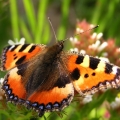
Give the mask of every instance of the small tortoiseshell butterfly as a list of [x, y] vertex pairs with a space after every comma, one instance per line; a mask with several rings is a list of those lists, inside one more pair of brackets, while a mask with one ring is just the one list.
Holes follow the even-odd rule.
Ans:
[[64, 41], [59, 41], [59, 42], [50, 47], [45, 46], [47, 45], [23, 44], [13, 45], [5, 47], [2, 54], [2, 65], [1, 70], [3, 71], [5, 70], [10, 71], [6, 75], [4, 79], [3, 87], [2, 88], [5, 92], [8, 101], [12, 101], [16, 103], [20, 103], [25, 105], [29, 108], [33, 108], [38, 112], [41, 117], [45, 112], [58, 111], [62, 110], [70, 104], [74, 96], [74, 92], [77, 91], [81, 95], [93, 94], [98, 91], [102, 89], [111, 88], [116, 88], [120, 87], [120, 68], [112, 64], [106, 62], [97, 58], [86, 55], [72, 53], [63, 51], [64, 45]]

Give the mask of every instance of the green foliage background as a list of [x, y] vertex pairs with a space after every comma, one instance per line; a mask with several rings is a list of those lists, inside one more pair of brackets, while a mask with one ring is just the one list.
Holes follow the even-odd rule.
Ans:
[[[73, 36], [75, 30], [76, 22], [77, 19], [81, 20], [86, 19], [88, 22], [100, 26], [95, 30], [98, 32], [103, 32], [105, 38], [114, 38], [116, 39], [116, 43], [119, 47], [120, 43], [120, 33], [119, 35], [120, 29], [120, 1], [118, 0], [0, 0], [0, 51], [2, 51], [3, 47], [8, 44], [7, 43], [9, 39], [15, 40], [17, 37], [18, 41], [21, 37], [25, 38], [27, 43], [39, 43], [48, 44], [53, 38], [52, 39], [53, 34], [50, 27], [49, 23], [47, 19], [48, 15], [50, 17], [52, 22], [53, 21], [57, 21], [57, 27], [55, 27], [55, 30], [57, 34], [57, 38], [60, 39], [64, 39], [68, 37]], [[68, 107], [64, 110], [67, 112], [67, 116], [63, 114], [63, 120], [103, 120], [102, 116], [105, 110], [103, 106], [103, 108], [99, 109], [99, 107], [103, 102], [106, 98], [109, 102], [110, 101], [114, 100], [114, 96], [112, 97], [111, 98], [111, 93], [109, 91], [97, 98], [93, 98], [93, 101], [90, 103], [85, 105], [81, 108], [78, 107], [79, 102], [74, 102]], [[46, 119], [45, 117], [43, 118], [37, 118], [33, 116], [32, 117], [30, 112], [29, 112], [24, 107], [23, 112], [16, 112], [18, 111], [16, 107], [12, 104], [8, 104], [7, 109], [3, 109], [1, 104], [1, 108], [0, 113], [0, 120], [35, 120]], [[57, 120], [61, 119], [59, 116], [54, 113], [52, 113], [47, 119], [53, 120], [53, 119]], [[120, 118], [119, 114], [112, 112], [111, 120], [116, 120]], [[54, 11], [52, 15], [49, 11]], [[59, 20], [55, 18], [58, 18], [55, 16], [58, 16]], [[72, 31], [69, 34], [68, 31]], [[73, 20], [75, 22], [70, 22]], [[55, 26], [53, 22], [53, 26]]]

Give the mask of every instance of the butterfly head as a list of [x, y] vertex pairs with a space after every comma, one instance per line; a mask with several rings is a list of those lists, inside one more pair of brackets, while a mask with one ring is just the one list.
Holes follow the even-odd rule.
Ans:
[[63, 50], [64, 46], [64, 42], [66, 41], [62, 40], [57, 43], [57, 44], [59, 48], [59, 49]]
[[[64, 42], [66, 41], [62, 40], [60, 41], [57, 42], [57, 43], [50, 47], [49, 52], [51, 51], [53, 54], [53, 50], [55, 54], [57, 54], [61, 53], [64, 47]], [[51, 49], [51, 50], [50, 51], [50, 49]]]

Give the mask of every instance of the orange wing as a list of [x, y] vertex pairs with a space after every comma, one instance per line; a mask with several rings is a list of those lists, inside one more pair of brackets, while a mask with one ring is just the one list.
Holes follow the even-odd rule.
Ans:
[[70, 84], [66, 84], [66, 86], [61, 88], [57, 87], [55, 87], [52, 89], [48, 91], [39, 92], [39, 90], [37, 93], [37, 91], [32, 94], [28, 99], [30, 103], [26, 104], [29, 106], [31, 105], [32, 108], [36, 108], [39, 112], [39, 116], [42, 116], [43, 115], [45, 111], [60, 111], [64, 108], [69, 105], [73, 98], [74, 94], [73, 87], [72, 83], [68, 83]]
[[70, 55], [69, 58], [67, 66], [68, 66], [68, 70], [70, 71], [72, 79], [73, 79], [73, 83], [74, 87], [79, 93], [83, 92], [85, 94], [93, 94], [99, 90], [109, 88], [116, 88], [120, 87], [120, 68], [116, 66], [99, 59], [97, 58], [87, 56], [89, 55], [82, 56], [84, 55]]
[[[18, 61], [13, 61], [13, 60], [9, 58], [11, 60], [12, 64], [8, 65], [6, 69], [8, 69], [12, 68], [5, 77], [5, 80], [2, 89], [4, 90], [7, 97], [8, 101], [13, 101], [17, 103], [21, 103], [27, 105], [27, 107], [33, 108], [37, 111], [39, 112], [39, 116], [43, 115], [45, 111], [56, 111], [61, 110], [65, 107], [69, 105], [72, 100], [74, 95], [74, 90], [72, 82], [71, 84], [71, 79], [67, 73], [69, 73], [62, 67], [64, 66], [57, 61], [51, 60], [50, 62], [51, 57], [48, 53], [49, 50], [51, 54], [51, 51], [46, 48], [47, 49], [42, 51], [44, 52], [39, 52], [39, 54], [33, 54], [33, 56], [28, 56], [28, 49], [29, 45], [23, 50], [19, 50], [24, 48], [19, 48], [18, 47], [22, 45], [18, 45], [15, 49], [14, 47], [8, 49], [9, 53], [12, 54], [12, 59], [15, 53], [11, 53], [10, 53], [12, 50], [14, 48], [14, 50], [12, 51], [19, 51], [17, 54], [18, 55], [20, 51], [21, 51], [22, 51], [21, 56], [24, 54], [29, 57], [17, 64], [15, 63]], [[49, 60], [50, 61], [49, 68], [48, 66]], [[55, 62], [53, 65], [51, 61]], [[24, 53], [26, 49], [27, 53]], [[46, 55], [47, 57], [47, 61], [46, 59]], [[39, 48], [40, 50], [40, 47], [36, 47]]]
[[22, 77], [20, 74], [19, 76], [17, 72], [18, 70], [17, 66], [16, 68], [12, 69], [5, 77], [2, 89], [5, 90], [5, 93], [7, 97], [8, 102], [9, 101], [13, 101], [19, 103], [21, 103], [19, 101], [24, 99], [25, 101], [26, 97], [26, 93], [27, 94], [24, 86], [22, 82]]
[[14, 45], [5, 47], [2, 54], [2, 60], [1, 58], [2, 64], [1, 70], [10, 70], [10, 69], [15, 67], [19, 65], [20, 64], [24, 63], [25, 62], [34, 56], [43, 49], [45, 48], [45, 45], [40, 45], [30, 44], [26, 44], [22, 45], [21, 44], [17, 45]]
[[[63, 109], [65, 107], [69, 105], [72, 100], [74, 95], [74, 90], [73, 85], [70, 81], [70, 83], [65, 83], [65, 81], [60, 82], [61, 80], [58, 81], [52, 89], [48, 90], [41, 91], [37, 90], [35, 90], [28, 98], [28, 93], [27, 93], [25, 84], [24, 83], [23, 78], [20, 74], [19, 76], [18, 72], [19, 71], [18, 67], [16, 67], [9, 71], [9, 72], [5, 77], [5, 78], [2, 89], [4, 90], [8, 101], [12, 101], [16, 103], [21, 103], [25, 105], [29, 108], [32, 108], [37, 110], [39, 114], [39, 116], [41, 116], [43, 115], [45, 111], [59, 111]], [[66, 78], [69, 79], [69, 78], [70, 77]], [[23, 69], [22, 67], [21, 69]], [[29, 81], [29, 78], [28, 79]], [[49, 86], [49, 83], [48, 84]]]

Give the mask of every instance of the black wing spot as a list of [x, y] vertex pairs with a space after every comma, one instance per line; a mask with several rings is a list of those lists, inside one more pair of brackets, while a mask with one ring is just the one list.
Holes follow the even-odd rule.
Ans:
[[10, 50], [13, 51], [20, 45], [16, 45]]
[[16, 56], [16, 54], [15, 54], [12, 56]]
[[29, 45], [30, 44], [26, 44], [22, 45], [21, 49], [18, 51], [20, 52], [24, 51]]
[[85, 74], [84, 77], [87, 78], [90, 76], [87, 74]]
[[17, 56], [13, 58], [15, 59], [14, 60], [18, 57]]
[[34, 45], [33, 45], [28, 52], [30, 53], [34, 50], [36, 46]]
[[114, 66], [108, 63], [106, 63], [105, 69], [105, 73], [110, 74], [112, 71], [112, 67]]
[[76, 60], [76, 64], [81, 64], [83, 62], [84, 56], [81, 56], [79, 54]]
[[23, 56], [16, 61], [16, 65], [20, 64], [25, 60], [26, 56], [25, 54], [24, 56]]
[[67, 85], [65, 84], [69, 84], [70, 82], [70, 80], [68, 76], [61, 75], [58, 79], [54, 85], [54, 87], [63, 88]]
[[27, 63], [23, 64], [20, 65], [16, 67], [18, 68], [17, 74], [23, 76], [27, 68]]
[[100, 61], [101, 60], [96, 58], [90, 57], [90, 62], [89, 67], [94, 70], [96, 69]]
[[75, 68], [71, 74], [72, 79], [74, 80], [78, 80], [80, 76], [80, 72], [78, 68]]
[[95, 76], [97, 74], [94, 72], [93, 71], [92, 76]]

